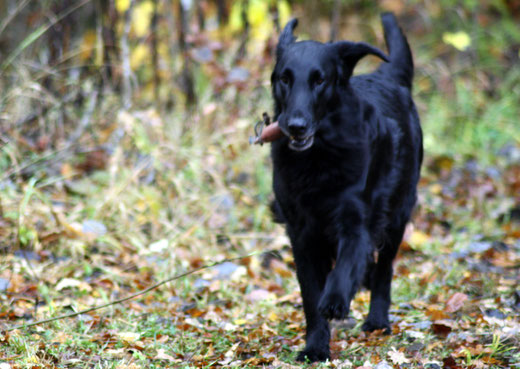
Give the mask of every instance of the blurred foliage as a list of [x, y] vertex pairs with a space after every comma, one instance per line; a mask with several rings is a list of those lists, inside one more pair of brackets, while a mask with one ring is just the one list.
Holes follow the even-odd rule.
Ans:
[[[220, 101], [223, 96], [245, 91], [252, 80], [262, 85], [271, 64], [272, 49], [276, 41], [274, 32], [291, 17], [291, 5], [286, 1], [245, 0], [232, 2], [141, 0], [20, 2], [11, 0], [1, 4], [6, 15], [0, 26], [0, 46], [2, 96], [0, 100], [4, 130], [14, 129], [15, 123], [39, 138], [42, 131], [48, 131], [50, 143], [60, 142], [79, 120], [85, 103], [95, 90], [101, 94], [94, 105], [101, 106], [106, 98], [117, 99], [127, 77], [134, 108], [154, 106], [160, 111], [182, 113], [197, 100], [197, 110], [209, 101]], [[369, 1], [335, 1], [321, 2], [299, 1], [292, 4], [292, 13], [304, 20], [300, 30], [302, 37], [328, 38], [327, 19], [333, 13], [344, 14], [337, 26], [340, 38], [352, 38], [381, 43], [377, 14], [381, 10], [392, 10], [400, 16], [413, 44], [417, 62], [416, 91], [425, 111], [438, 110], [439, 104], [446, 107], [439, 112], [444, 122], [435, 124], [434, 134], [426, 138], [428, 150], [448, 152], [449, 148], [432, 142], [449, 142], [437, 135], [448, 137], [459, 136], [458, 131], [473, 132], [463, 144], [453, 148], [452, 154], [469, 154], [477, 147], [486, 146], [495, 151], [509, 139], [518, 140], [513, 117], [517, 111], [514, 102], [518, 96], [520, 32], [518, 28], [519, 6], [516, 0], [462, 1], [445, 0], [437, 2], [386, 0], [376, 6]], [[129, 13], [129, 56], [122, 55], [125, 12]], [[478, 131], [487, 131], [490, 125], [494, 132], [485, 140]], [[257, 98], [268, 99], [265, 88]], [[114, 104], [107, 104], [107, 108], [115, 115]], [[38, 115], [38, 128], [28, 123], [35, 120]], [[125, 56], [130, 69], [125, 76]], [[424, 124], [430, 125], [428, 116]]]

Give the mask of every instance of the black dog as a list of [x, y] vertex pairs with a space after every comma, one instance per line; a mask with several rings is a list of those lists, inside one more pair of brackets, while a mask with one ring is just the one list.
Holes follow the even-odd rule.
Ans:
[[[413, 62], [407, 41], [400, 29], [393, 14], [382, 14], [382, 19], [389, 56], [369, 44], [344, 41], [325, 44], [314, 41], [295, 42], [293, 31], [297, 24], [295, 19], [287, 24], [278, 40], [276, 65], [272, 77], [272, 87], [275, 105], [275, 117], [284, 136], [272, 143], [274, 201], [272, 205], [276, 217], [285, 223], [292, 245], [303, 302], [307, 326], [305, 349], [299, 353], [298, 360], [318, 361], [329, 358], [329, 319], [343, 319], [348, 315], [351, 301], [356, 291], [363, 282], [371, 291], [370, 311], [362, 329], [368, 331], [383, 329], [390, 331], [388, 315], [392, 274], [392, 264], [416, 200], [416, 190], [422, 158], [422, 134], [418, 115], [411, 97]], [[356, 62], [369, 53], [385, 60], [374, 73], [351, 77]]]

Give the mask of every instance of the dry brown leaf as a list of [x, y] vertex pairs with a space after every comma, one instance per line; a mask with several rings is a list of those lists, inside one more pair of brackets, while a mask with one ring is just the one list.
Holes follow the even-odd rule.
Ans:
[[457, 324], [455, 321], [447, 319], [442, 319], [434, 322], [431, 327], [434, 333], [440, 336], [446, 336], [452, 331], [458, 328]]
[[166, 354], [166, 353], [165, 349], [158, 349], [157, 352], [156, 357], [155, 355], [154, 360], [166, 360], [172, 362], [177, 362], [178, 360], [179, 359], [175, 359], [173, 356]]
[[428, 308], [426, 312], [425, 312], [427, 316], [431, 318], [431, 320], [437, 320], [446, 319], [450, 317], [445, 311], [433, 308]]
[[468, 296], [463, 293], [457, 292], [451, 296], [446, 303], [446, 307], [445, 310], [447, 313], [451, 313], [455, 312], [459, 310], [463, 307], [465, 303], [468, 299]]
[[273, 258], [271, 261], [270, 266], [273, 271], [280, 276], [285, 278], [292, 277], [293, 273], [292, 272], [288, 267], [287, 264], [277, 259]]

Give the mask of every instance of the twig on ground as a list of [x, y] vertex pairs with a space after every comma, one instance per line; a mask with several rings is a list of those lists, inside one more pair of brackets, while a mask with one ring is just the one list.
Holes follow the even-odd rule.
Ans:
[[159, 282], [143, 290], [123, 298], [104, 304], [92, 307], [87, 309], [72, 313], [38, 321], [27, 324], [24, 324], [8, 328], [4, 331], [12, 331], [18, 329], [26, 328], [47, 323], [54, 321], [73, 317], [93, 311], [125, 302], [145, 294], [167, 283], [198, 272], [202, 270], [209, 269], [221, 264], [228, 262], [245, 259], [258, 254], [258, 252], [248, 254], [233, 258], [229, 258], [191, 270]]

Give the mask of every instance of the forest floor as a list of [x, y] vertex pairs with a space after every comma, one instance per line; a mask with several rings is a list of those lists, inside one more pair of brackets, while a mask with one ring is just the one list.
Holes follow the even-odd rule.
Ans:
[[[273, 225], [267, 208], [270, 188], [268, 147], [247, 146], [248, 127], [213, 132], [212, 136], [193, 136], [194, 145], [155, 146], [146, 157], [133, 161], [117, 150], [106, 162], [106, 168], [80, 174], [82, 165], [62, 163], [60, 171], [75, 171], [58, 181], [21, 181], [20, 188], [9, 182], [3, 187], [0, 227], [3, 243], [19, 237], [19, 247], [11, 243], [0, 268], [1, 310], [0, 360], [18, 367], [65, 366], [105, 368], [202, 367], [296, 367], [293, 359], [304, 342], [304, 319], [291, 253], [282, 227]], [[396, 261], [391, 314], [393, 335], [364, 334], [359, 327], [368, 309], [369, 293], [360, 291], [353, 302], [350, 324], [333, 328], [332, 361], [317, 367], [375, 367], [383, 361], [394, 367], [462, 368], [509, 367], [520, 366], [520, 319], [520, 216], [514, 200], [520, 190], [520, 166], [517, 159], [502, 158], [503, 167], [483, 166], [475, 161], [458, 163], [444, 156], [427, 156], [420, 186], [418, 208]], [[132, 300], [69, 318], [26, 328], [19, 325], [92, 307], [136, 293], [170, 277], [202, 266], [250, 254], [244, 258], [223, 263], [176, 280]], [[123, 115], [131, 124], [144, 114], [153, 121], [153, 111]], [[242, 137], [230, 144], [229, 135]], [[134, 140], [146, 140], [142, 132]], [[23, 239], [34, 248], [25, 248]]]

